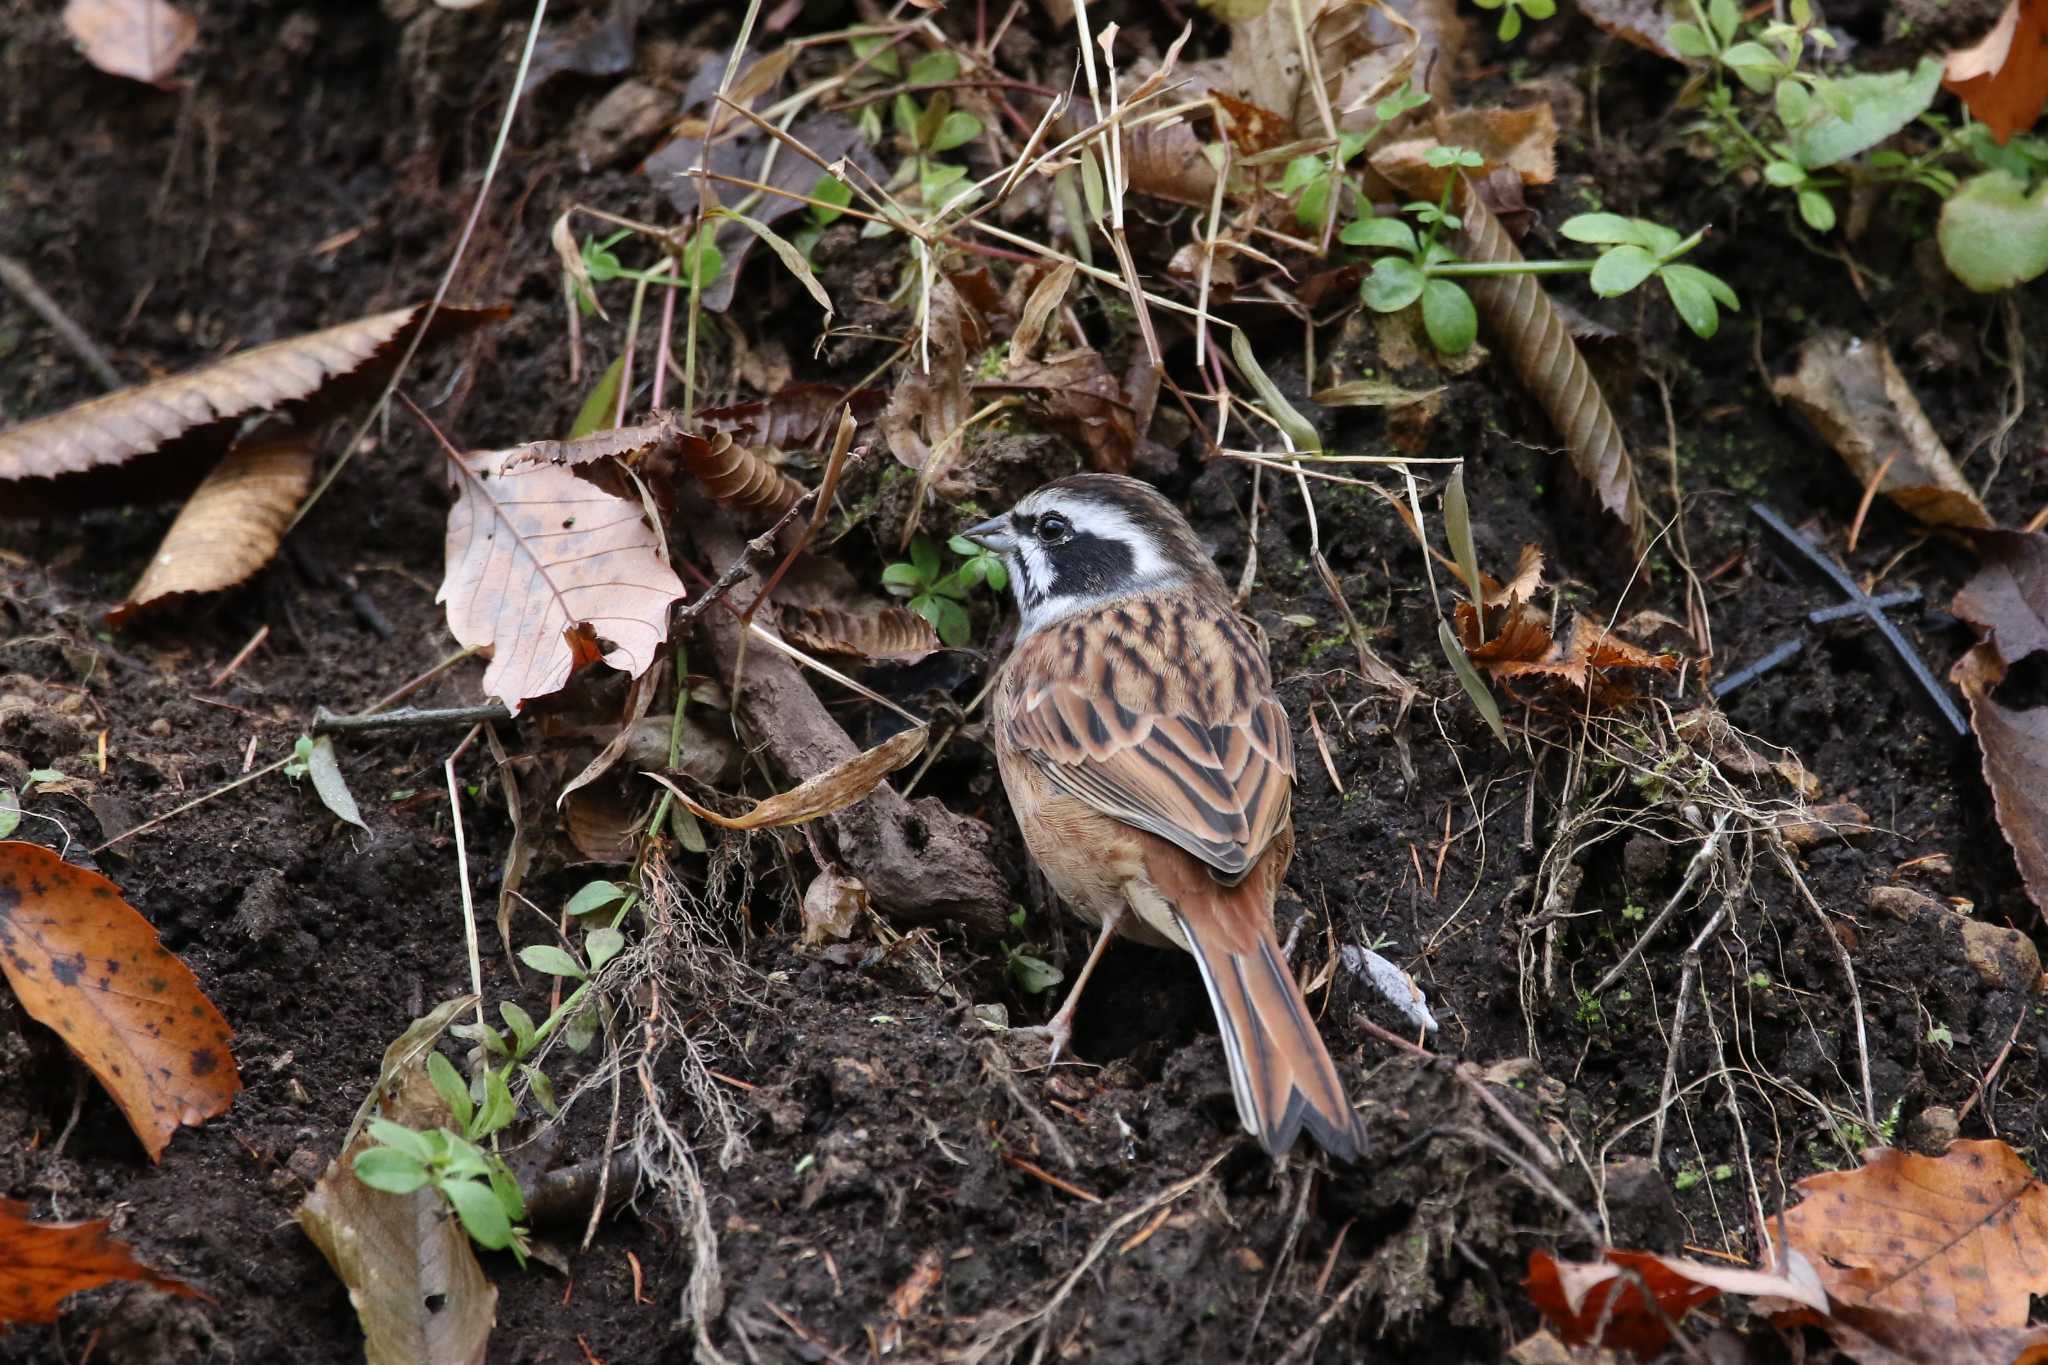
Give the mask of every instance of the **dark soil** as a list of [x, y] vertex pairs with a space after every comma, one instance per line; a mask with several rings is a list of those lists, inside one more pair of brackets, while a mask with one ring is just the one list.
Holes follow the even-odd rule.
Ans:
[[[1745, 510], [1760, 497], [1840, 551], [1861, 490], [1763, 386], [1819, 326], [1885, 335], [1954, 450], [1995, 423], [2005, 375], [1996, 306], [1948, 283], [1927, 251], [1928, 205], [1882, 220], [1857, 248], [1861, 279], [1793, 233], [1778, 198], [1719, 183], [1683, 143], [1672, 69], [1564, 17], [1459, 74], [1470, 102], [1515, 98], [1508, 76], [1584, 90], [1596, 61], [1599, 125], [1566, 116], [1560, 181], [1533, 204], [1548, 225], [1588, 203], [1717, 230], [1698, 258], [1736, 285], [1746, 310], [1702, 344], [1662, 306], [1584, 306], [1623, 335], [1599, 349], [1660, 517], [1671, 514], [1657, 373], [1669, 384], [1686, 554], [1704, 584], [1719, 674], [1806, 629], [1806, 652], [1728, 699], [1732, 724], [1803, 759], [1825, 801], [1856, 802], [1876, 830], [1799, 853], [1819, 915], [1766, 854], [1698, 960], [1712, 1030], [1694, 1000], [1659, 1165], [1647, 1161], [1684, 950], [1720, 901], [1684, 911], [1613, 990], [1587, 993], [1676, 889], [1696, 843], [1670, 771], [1630, 779], [1615, 748], [1622, 734], [1670, 734], [1659, 704], [1585, 731], [1566, 706], [1508, 707], [1518, 744], [1502, 752], [1442, 665], [1421, 553], [1385, 503], [1359, 489], [1318, 490], [1321, 542], [1375, 649], [1427, 689], [1406, 723], [1359, 679], [1294, 490], [1265, 480], [1252, 612], [1267, 629], [1299, 747], [1296, 956], [1378, 1150], [1355, 1170], [1271, 1161], [1240, 1136], [1202, 987], [1184, 958], [1131, 946], [1113, 952], [1081, 1015], [1074, 1068], [1015, 1071], [970, 1005], [1043, 1017], [1005, 969], [1006, 946], [939, 929], [898, 947], [801, 948], [795, 901], [814, 868], [801, 839], [745, 846], [750, 891], [722, 909], [745, 980], [682, 1003], [741, 1107], [748, 1151], [728, 1168], [674, 1073], [657, 1081], [672, 1122], [698, 1139], [723, 1286], [710, 1337], [729, 1359], [940, 1358], [1049, 1303], [996, 1348], [1092, 1360], [1493, 1360], [1538, 1324], [1519, 1284], [1533, 1248], [1586, 1249], [1580, 1226], [1525, 1174], [1526, 1155], [1444, 1066], [1415, 1063], [1361, 1026], [1403, 1027], [1330, 957], [1333, 944], [1377, 942], [1412, 971], [1444, 1025], [1432, 1048], [1477, 1065], [1523, 1124], [1566, 1150], [1555, 1189], [1630, 1246], [1751, 1253], [1748, 1170], [1773, 1210], [1800, 1176], [1850, 1163], [1865, 1142], [1858, 1003], [1877, 1117], [1904, 1141], [1968, 1102], [2009, 1039], [2012, 1051], [1960, 1130], [2006, 1138], [2042, 1167], [2044, 1028], [2033, 981], [1984, 982], [1952, 929], [1869, 914], [1866, 890], [1901, 881], [2033, 934], [2039, 927], [1995, 823], [1974, 750], [1925, 714], [1874, 633], [1801, 622], [1827, 595], [1784, 565]], [[285, 751], [318, 706], [363, 709], [453, 649], [436, 602], [446, 504], [432, 438], [394, 417], [253, 585], [114, 636], [101, 619], [140, 572], [175, 509], [151, 505], [0, 526], [0, 787], [43, 767], [90, 779], [90, 795], [29, 797], [20, 837], [61, 847], [117, 882], [234, 1024], [245, 1090], [226, 1117], [182, 1133], [152, 1166], [108, 1098], [0, 992], [0, 1191], [53, 1218], [108, 1217], [151, 1263], [205, 1288], [208, 1301], [106, 1290], [74, 1299], [59, 1326], [0, 1335], [0, 1361], [352, 1361], [362, 1344], [345, 1290], [291, 1219], [408, 1021], [469, 986], [444, 761], [460, 732], [345, 741], [344, 766], [374, 833], [340, 826], [305, 787], [270, 775], [93, 854], [94, 846]], [[48, 5], [0, 2], [0, 243], [134, 379], [430, 295], [481, 180], [525, 18], [503, 6], [196, 4], [202, 35], [182, 90], [159, 91], [88, 70]], [[405, 387], [460, 444], [487, 448], [564, 432], [575, 412], [550, 224], [571, 201], [673, 223], [669, 200], [633, 170], [648, 141], [588, 164], [573, 135], [619, 76], [552, 79], [525, 108], [453, 297], [512, 304], [508, 321], [427, 358]], [[1394, 378], [1450, 388], [1427, 420], [1314, 411], [1292, 323], [1261, 349], [1278, 381], [1347, 448], [1468, 457], [1480, 560], [1501, 569], [1536, 542], [1569, 604], [1604, 618], [1621, 608], [1630, 570], [1570, 491], [1550, 426], [1498, 363], [1453, 378], [1420, 361]], [[581, 1250], [565, 1227], [571, 1277], [486, 1257], [501, 1292], [492, 1361], [691, 1359], [689, 1230], [649, 1194]], [[743, 396], [730, 336], [783, 349], [799, 381], [854, 382], [888, 350], [850, 342], [811, 362], [811, 305], [757, 252], [738, 303], [705, 344], [713, 394]], [[1940, 675], [1970, 640], [1942, 610], [1972, 562], [1880, 504], [1848, 565], [1926, 596], [1901, 622]], [[1040, 954], [1074, 968], [1088, 945], [1033, 887], [985, 750], [957, 742], [919, 789], [987, 822]], [[1234, 581], [1249, 550], [1250, 471], [1201, 456], [1174, 412], [1145, 471], [1182, 502]], [[18, 298], [0, 293], [0, 426], [92, 396], [92, 377]], [[680, 5], [642, 23], [633, 75], [676, 92], [731, 38], [738, 5]], [[493, 762], [480, 742], [458, 762], [471, 889], [489, 919], [510, 834]], [[844, 230], [819, 248], [825, 282], [857, 321], [898, 336], [885, 257]], [[2010, 526], [2048, 499], [2042, 408], [2019, 423], [1990, 506]], [[1622, 822], [1585, 855], [1575, 905], [1544, 906], [1546, 851], [1601, 792]], [[553, 833], [524, 894], [548, 913], [592, 875]], [[1674, 533], [1624, 605], [1686, 618]], [[603, 1087], [574, 1107], [559, 1161], [600, 1152], [611, 1104]], [[545, 1010], [545, 983], [515, 982], [485, 927], [485, 992]], [[1332, 364], [1346, 375], [1393, 364], [1365, 325], [1346, 327]], [[1079, 462], [1058, 439], [1010, 435], [1031, 482]], [[888, 532], [863, 524], [836, 552], [863, 583], [877, 577]], [[478, 701], [478, 667], [462, 666], [412, 697], [421, 706]], [[502, 731], [519, 753], [570, 763], [536, 718]], [[899, 1322], [890, 1301], [929, 1253], [943, 1273]], [[909, 693], [979, 686], [959, 669], [880, 679]], [[586, 358], [617, 354], [623, 304], [586, 326]], [[2041, 389], [2048, 309], [2026, 313], [2029, 393]], [[1132, 344], [1096, 300], [1082, 317], [1120, 364]], [[1170, 39], [1153, 6], [1113, 6], [1143, 42]], [[212, 677], [264, 625], [269, 640], [223, 683]], [[706, 886], [706, 859], [672, 849], [683, 885]], [[1212, 1176], [1155, 1213], [1147, 1201], [1201, 1170]], [[1027, 5], [1014, 48], [1053, 40]], [[872, 472], [846, 501], [889, 508]], [[1764, 1359], [1786, 1350], [1765, 1330], [1741, 1339]], [[1747, 788], [1759, 803], [1792, 794], [1768, 777]]]

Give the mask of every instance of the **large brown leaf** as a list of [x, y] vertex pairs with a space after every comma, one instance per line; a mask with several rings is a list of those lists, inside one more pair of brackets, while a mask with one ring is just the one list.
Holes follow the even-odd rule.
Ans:
[[95, 872], [67, 864], [54, 852], [33, 843], [0, 841], [0, 966], [24, 1011], [57, 1033], [112, 1095], [153, 1160], [158, 1159], [180, 1125], [198, 1123], [225, 1111], [241, 1087], [226, 1020], [202, 992], [191, 970], [162, 945], [154, 928], [127, 904], [113, 884]]
[[446, 542], [446, 572], [437, 600], [446, 603], [451, 631], [462, 644], [492, 651], [483, 687], [516, 711], [528, 700], [558, 690], [577, 664], [599, 655], [610, 665], [637, 677], [651, 665], [666, 634], [669, 605], [685, 596], [683, 586], [663, 557], [660, 538], [639, 504], [603, 491], [550, 463], [527, 463], [516, 469], [504, 468], [511, 450], [449, 457], [457, 497], [450, 511]]
[[1595, 1262], [1562, 1262], [1547, 1251], [1532, 1252], [1523, 1288], [1566, 1343], [1626, 1349], [1647, 1357], [1670, 1343], [1670, 1327], [1693, 1309], [1725, 1293], [1789, 1300], [1823, 1312], [1829, 1306], [1810, 1266], [1800, 1259], [1785, 1274], [1608, 1247]]
[[2028, 1319], [2030, 1295], [2048, 1292], [2048, 1191], [2011, 1147], [1997, 1140], [1954, 1141], [1939, 1159], [1888, 1149], [1873, 1150], [1859, 1170], [1822, 1173], [1798, 1182], [1804, 1200], [1783, 1214], [1786, 1240], [1813, 1262], [1830, 1296], [1839, 1301], [1935, 1319], [1967, 1329], [2024, 1327]]
[[1968, 700], [1998, 821], [2015, 854], [2027, 891], [2037, 907], [2048, 912], [2048, 707], [2018, 709], [2002, 705], [1992, 694], [2010, 666], [2035, 653], [2048, 651], [2048, 534], [1995, 531], [1977, 534], [1975, 541], [1984, 565], [1955, 597], [1951, 610], [1983, 631], [1984, 643], [1965, 653], [1951, 673]]
[[310, 436], [302, 430], [292, 429], [238, 443], [191, 496], [177, 516], [141, 578], [122, 604], [107, 614], [108, 624], [118, 627], [172, 597], [218, 591], [245, 581], [271, 560], [312, 477], [313, 451]]
[[[425, 306], [415, 305], [250, 349], [191, 372], [109, 394], [0, 432], [0, 485], [15, 484], [0, 501], [0, 515], [38, 515], [54, 507], [175, 497], [196, 486], [247, 415], [289, 406], [303, 416], [316, 394], [325, 403], [350, 397], [397, 360]], [[503, 315], [503, 310], [443, 308], [437, 311], [429, 339], [459, 332]], [[105, 479], [105, 469], [122, 466], [120, 479]]]
[[106, 1220], [47, 1223], [30, 1221], [28, 1204], [0, 1197], [0, 1328], [19, 1323], [55, 1323], [63, 1300], [69, 1295], [117, 1281], [138, 1281], [184, 1297], [205, 1297], [198, 1289], [137, 1261], [128, 1246], [112, 1237]]

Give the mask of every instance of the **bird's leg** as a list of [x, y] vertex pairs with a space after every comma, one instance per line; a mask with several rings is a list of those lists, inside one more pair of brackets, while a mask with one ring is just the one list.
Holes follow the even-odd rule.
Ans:
[[1071, 1038], [1073, 1019], [1086, 984], [1105, 953], [1128, 909], [1120, 902], [1104, 920], [1093, 948], [1059, 1008], [1047, 1024], [1031, 1031], [1044, 1033], [1050, 1043], [1048, 1069], [1056, 1065]]

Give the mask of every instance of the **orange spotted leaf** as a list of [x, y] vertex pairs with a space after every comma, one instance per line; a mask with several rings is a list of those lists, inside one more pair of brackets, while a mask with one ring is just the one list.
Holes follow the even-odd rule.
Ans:
[[109, 1235], [109, 1224], [105, 1220], [59, 1223], [31, 1222], [28, 1204], [0, 1197], [0, 1327], [18, 1323], [52, 1323], [58, 1320], [60, 1304], [69, 1295], [116, 1281], [139, 1281], [185, 1297], [205, 1297], [200, 1290], [137, 1261], [128, 1246]]
[[57, 1033], [112, 1095], [153, 1160], [158, 1160], [179, 1126], [198, 1123], [224, 1112], [241, 1087], [226, 1020], [201, 991], [191, 970], [162, 945], [155, 930], [100, 874], [67, 864], [53, 851], [24, 841], [0, 841], [0, 967], [25, 1012]]
[[1786, 1239], [1814, 1263], [1829, 1293], [1839, 1301], [1954, 1323], [1965, 1329], [2023, 1327], [2028, 1319], [2030, 1295], [2048, 1293], [2048, 1189], [2010, 1146], [1997, 1140], [1958, 1140], [1938, 1159], [1885, 1148], [1870, 1153], [1861, 1169], [1815, 1175], [1798, 1183], [1804, 1200], [1785, 1212]]

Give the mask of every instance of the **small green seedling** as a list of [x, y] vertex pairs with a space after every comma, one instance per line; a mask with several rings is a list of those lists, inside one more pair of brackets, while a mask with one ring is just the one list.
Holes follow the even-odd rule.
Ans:
[[[1035, 954], [1040, 945], [1026, 939], [1016, 944], [1004, 943], [1006, 971], [1017, 988], [1026, 995], [1039, 995], [1050, 991], [1064, 980], [1064, 972]], [[1008, 917], [1011, 925], [1021, 933], [1026, 926], [1027, 913], [1021, 905]]]
[[367, 1130], [375, 1144], [359, 1153], [353, 1164], [356, 1177], [371, 1188], [404, 1195], [431, 1186], [447, 1201], [474, 1242], [490, 1250], [511, 1250], [523, 1266], [528, 1252], [524, 1199], [516, 1178], [496, 1151], [484, 1148], [519, 1116], [519, 1102], [511, 1086], [516, 1076], [548, 1117], [560, 1110], [550, 1078], [529, 1058], [559, 1029], [571, 1050], [582, 1052], [594, 1038], [598, 1022], [593, 980], [626, 946], [618, 925], [636, 901], [630, 889], [599, 880], [580, 889], [563, 908], [578, 919], [611, 910], [610, 923], [594, 923], [584, 932], [581, 957], [555, 945], [530, 945], [519, 952], [520, 960], [536, 971], [577, 983], [546, 1020], [537, 1022], [514, 1001], [499, 1002], [503, 1031], [481, 1021], [452, 1026], [451, 1032], [478, 1045], [483, 1060], [468, 1082], [446, 1056], [435, 1051], [427, 1059], [428, 1078], [447, 1108], [454, 1127], [419, 1131], [386, 1119], [372, 1120]]
[[974, 589], [984, 585], [999, 592], [1007, 587], [1007, 573], [999, 558], [975, 543], [957, 536], [948, 541], [952, 552], [963, 557], [964, 562], [950, 573], [944, 573], [938, 549], [921, 534], [910, 543], [909, 560], [890, 564], [883, 571], [882, 584], [891, 594], [908, 599], [907, 606], [931, 623], [945, 645], [963, 647], [971, 640], [971, 623], [964, 605]]
[[821, 174], [810, 190], [811, 203], [807, 207], [806, 222], [791, 235], [791, 244], [808, 260], [825, 229], [842, 217], [853, 196], [851, 187], [828, 171]]
[[1419, 303], [1424, 327], [1434, 346], [1445, 355], [1460, 355], [1476, 341], [1478, 315], [1459, 278], [1531, 274], [1588, 273], [1595, 292], [1606, 298], [1625, 294], [1655, 276], [1662, 284], [1683, 321], [1701, 338], [1711, 338], [1718, 329], [1720, 309], [1739, 309], [1736, 293], [1715, 275], [1679, 260], [1704, 239], [1704, 228], [1687, 237], [1654, 222], [1608, 213], [1580, 214], [1566, 220], [1559, 230], [1568, 239], [1603, 247], [1594, 258], [1496, 263], [1460, 261], [1443, 236], [1464, 226], [1452, 205], [1459, 174], [1485, 164], [1482, 155], [1470, 149], [1440, 145], [1427, 154], [1428, 165], [1450, 171], [1438, 200], [1404, 204], [1404, 217], [1363, 217], [1347, 225], [1338, 236], [1344, 244], [1382, 252], [1359, 288], [1362, 300], [1376, 312], [1395, 313]]
[[1556, 11], [1555, 0], [1473, 0], [1481, 9], [1490, 10], [1500, 9], [1502, 13], [1497, 29], [1497, 38], [1503, 42], [1511, 42], [1521, 34], [1524, 18], [1539, 21], [1553, 17]]
[[1363, 130], [1342, 132], [1338, 136], [1334, 154], [1312, 154], [1295, 157], [1286, 164], [1280, 187], [1281, 196], [1294, 199], [1294, 215], [1301, 227], [1320, 230], [1330, 211], [1333, 197], [1344, 182], [1344, 170], [1387, 125], [1404, 114], [1428, 102], [1429, 94], [1415, 89], [1412, 82], [1405, 82], [1400, 89], [1381, 99], [1374, 107], [1374, 123]]

